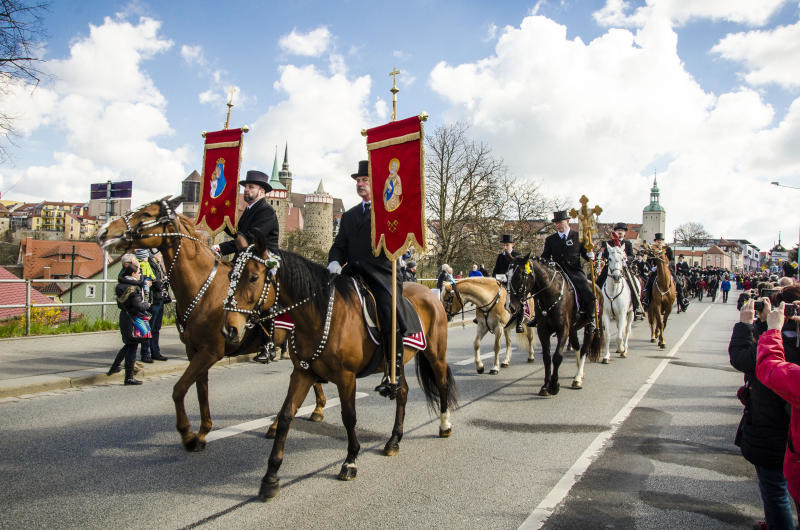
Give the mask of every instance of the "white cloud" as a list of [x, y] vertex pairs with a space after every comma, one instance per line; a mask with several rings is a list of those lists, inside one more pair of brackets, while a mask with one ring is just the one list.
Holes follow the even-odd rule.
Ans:
[[626, 0], [606, 0], [604, 7], [593, 14], [597, 23], [604, 26], [629, 27], [641, 27], [654, 16], [660, 17], [682, 25], [692, 19], [708, 19], [726, 21], [758, 26], [765, 24], [771, 15], [775, 13], [788, 0], [650, 0], [643, 6], [633, 9], [633, 2]]
[[185, 45], [181, 45], [181, 56], [188, 64], [192, 64], [203, 65], [206, 63], [203, 52], [202, 46], [198, 45], [193, 46]]
[[710, 50], [726, 59], [743, 63], [750, 70], [743, 76], [747, 83], [758, 86], [774, 83], [786, 88], [800, 87], [800, 22], [790, 25], [768, 30], [729, 34]]
[[305, 34], [298, 33], [295, 27], [288, 35], [282, 36], [279, 41], [280, 48], [289, 53], [302, 56], [319, 57], [326, 51], [330, 43], [331, 37], [330, 32], [326, 26], [321, 26]]
[[[716, 96], [705, 91], [685, 69], [677, 50], [677, 37], [670, 20], [653, 15], [635, 33], [622, 29], [611, 29], [588, 44], [576, 38], [569, 41], [565, 27], [539, 15], [525, 18], [518, 28], [504, 28], [492, 55], [474, 62], [454, 65], [441, 62], [431, 71], [429, 85], [452, 104], [446, 115], [449, 120], [463, 119], [472, 125], [472, 134], [491, 145], [517, 177], [542, 180], [545, 192], [576, 200], [584, 193], [605, 209], [604, 220], [641, 222], [641, 209], [647, 204], [654, 160], [666, 166], [656, 167], [667, 217], [667, 231], [686, 221], [700, 221], [714, 234], [766, 241], [776, 229], [775, 218], [797, 219], [788, 201], [761, 204], [761, 212], [754, 213], [752, 207], [772, 175], [800, 176], [800, 155], [794, 147], [800, 139], [800, 102], [796, 102], [780, 125], [772, 129], [775, 112], [755, 90], [743, 89]], [[734, 204], [735, 198], [749, 198], [747, 216]]]
[[[0, 113], [13, 119], [13, 125], [16, 132], [26, 136], [38, 128], [51, 122], [52, 114], [57, 102], [58, 97], [55, 92], [42, 86], [35, 86], [26, 84], [20, 81], [11, 81], [7, 86], [3, 87], [4, 92], [0, 100]], [[5, 135], [5, 130], [0, 135]]]
[[31, 112], [22, 122], [27, 133], [49, 124], [64, 136], [64, 143], [54, 156], [55, 164], [8, 170], [2, 180], [14, 181], [22, 177], [14, 192], [42, 198], [42, 192], [61, 194], [60, 200], [86, 200], [88, 183], [107, 178], [133, 179], [134, 183], [134, 202], [147, 200], [154, 195], [179, 192], [179, 182], [185, 177], [188, 148], [163, 148], [161, 138], [172, 134], [165, 112], [166, 100], [142, 66], [144, 61], [169, 49], [173, 42], [159, 35], [160, 22], [144, 17], [134, 24], [122, 19], [106, 18], [101, 26], [90, 25], [89, 35], [78, 39], [71, 45], [68, 57], [50, 60], [44, 66], [54, 79], [53, 85], [38, 89], [19, 106]]
[[493, 23], [491, 23], [488, 25], [486, 37], [482, 41], [487, 42], [493, 41], [496, 37], [498, 29], [497, 25]]

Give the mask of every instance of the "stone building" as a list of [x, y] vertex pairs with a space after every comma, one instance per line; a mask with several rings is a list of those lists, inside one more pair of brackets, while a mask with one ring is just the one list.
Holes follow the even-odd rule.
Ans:
[[322, 180], [320, 180], [319, 186], [313, 194], [309, 194], [305, 196], [304, 205], [304, 230], [313, 235], [314, 246], [326, 252], [331, 246], [333, 241], [333, 205], [334, 201], [333, 197], [324, 190]]
[[665, 234], [665, 227], [666, 211], [660, 203], [660, 191], [655, 177], [650, 193], [650, 203], [643, 209], [642, 220], [642, 225], [640, 235], [641, 240], [649, 244], [653, 244], [655, 232]]

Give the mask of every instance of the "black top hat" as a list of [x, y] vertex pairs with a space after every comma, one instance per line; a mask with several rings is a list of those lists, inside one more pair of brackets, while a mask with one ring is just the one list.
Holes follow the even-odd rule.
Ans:
[[358, 168], [358, 173], [351, 174], [351, 178], [355, 179], [359, 177], [365, 177], [369, 176], [368, 169], [368, 160], [359, 161]]
[[654, 237], [654, 241], [659, 240], [664, 240], [664, 236], [663, 233], [655, 233]]
[[628, 230], [628, 226], [627, 224], [622, 222], [619, 222], [614, 225], [613, 230]]
[[678, 258], [679, 257], [680, 258], [684, 258], [684, 255], [683, 254], [679, 254]]
[[554, 212], [554, 216], [552, 220], [553, 224], [564, 220], [569, 220], [570, 218], [566, 211], [567, 210], [560, 210]]
[[503, 244], [510, 243], [514, 243], [513, 239], [513, 235], [509, 234], [503, 234], [501, 238], [501, 243]]
[[272, 187], [269, 183], [269, 177], [264, 173], [260, 171], [254, 170], [247, 171], [245, 180], [239, 182], [240, 185], [244, 185], [248, 183], [258, 184], [264, 188], [266, 192], [272, 191]]

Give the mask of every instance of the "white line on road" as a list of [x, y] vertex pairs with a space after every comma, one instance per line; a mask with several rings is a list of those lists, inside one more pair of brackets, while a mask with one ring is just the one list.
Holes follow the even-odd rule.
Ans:
[[[471, 364], [475, 363], [474, 362], [474, 356], [463, 360], [452, 363], [453, 364], [459, 366], [463, 366]], [[494, 352], [484, 354], [479, 357], [483, 360], [492, 357], [494, 357]]]
[[586, 449], [565, 474], [522, 524], [519, 528], [526, 530], [541, 528], [550, 516], [585, 472], [591, 464], [602, 452], [606, 443], [611, 438], [653, 385], [676, 353], [705, 315], [711, 308], [710, 304], [698, 317], [675, 345], [633, 396], [611, 420], [609, 430], [599, 434]]
[[[271, 416], [257, 419], [221, 429], [215, 430], [207, 434], [206, 441], [211, 442], [261, 428], [271, 424], [274, 420], [276, 416]], [[299, 409], [295, 417], [310, 414], [315, 409], [315, 405], [308, 405]], [[329, 400], [323, 410], [327, 410], [333, 407], [340, 405], [340, 398], [334, 398]], [[356, 392], [356, 399], [367, 397], [368, 393]]]

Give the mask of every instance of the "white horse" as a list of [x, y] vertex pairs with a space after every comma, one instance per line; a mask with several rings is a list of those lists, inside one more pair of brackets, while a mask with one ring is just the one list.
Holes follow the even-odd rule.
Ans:
[[616, 320], [617, 328], [617, 347], [616, 351], [622, 357], [626, 357], [631, 329], [634, 318], [634, 311], [631, 299], [631, 292], [625, 277], [625, 270], [626, 257], [623, 247], [616, 247], [608, 245], [607, 279], [602, 289], [604, 301], [603, 308], [602, 324], [605, 330], [605, 352], [601, 362], [607, 365], [610, 361], [610, 343], [611, 339], [610, 326], [612, 320]]
[[[476, 369], [479, 374], [484, 373], [484, 365], [481, 359], [480, 347], [481, 339], [489, 332], [494, 333], [494, 363], [489, 372], [490, 375], [497, 375], [501, 367], [509, 367], [512, 347], [510, 337], [513, 325], [506, 327], [512, 315], [505, 309], [507, 291], [496, 279], [474, 277], [460, 280], [453, 284], [446, 284], [443, 289], [442, 301], [449, 319], [461, 311], [466, 303], [473, 303], [476, 307], [476, 336], [473, 343]], [[518, 335], [520, 348], [528, 351], [528, 363], [534, 362], [534, 329], [524, 325], [524, 332]], [[499, 361], [502, 335], [506, 339], [506, 353], [503, 362]], [[532, 315], [524, 318], [524, 324], [532, 319]]]

